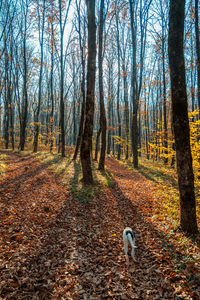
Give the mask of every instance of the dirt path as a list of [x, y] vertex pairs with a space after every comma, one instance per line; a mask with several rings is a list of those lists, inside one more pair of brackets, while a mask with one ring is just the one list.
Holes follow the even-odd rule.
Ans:
[[[145, 213], [151, 199], [151, 189], [148, 181], [139, 175], [128, 170], [112, 159], [107, 160], [107, 166], [111, 173], [113, 182], [112, 186], [101, 191], [95, 199], [89, 203], [84, 204], [74, 200], [64, 186], [56, 181], [53, 174], [35, 158], [9, 153], [8, 158], [8, 166], [6, 178], [0, 186], [0, 280], [0, 299], [92, 299], [173, 299], [179, 294], [175, 299], [193, 299], [178, 291], [176, 282], [166, 279], [164, 270], [159, 268], [162, 260], [162, 266], [168, 266], [169, 261], [163, 261], [164, 253], [163, 246], [164, 238], [146, 219]], [[137, 263], [127, 271], [123, 250], [122, 237], [123, 228], [127, 225], [133, 227], [136, 233], [137, 245], [136, 253]], [[145, 190], [149, 190], [147, 202]]]

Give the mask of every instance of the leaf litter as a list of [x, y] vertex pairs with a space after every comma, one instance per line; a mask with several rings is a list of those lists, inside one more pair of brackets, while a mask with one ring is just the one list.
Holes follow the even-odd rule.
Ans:
[[[0, 204], [1, 208], [0, 217], [0, 299], [145, 299], [199, 299], [199, 288], [198, 267], [195, 261], [184, 256], [184, 248], [178, 247], [175, 238], [152, 221], [152, 213], [154, 205], [153, 196], [154, 188], [149, 181], [135, 172], [129, 170], [111, 158], [107, 159], [106, 167], [109, 172], [108, 185], [99, 183], [100, 187], [91, 200], [80, 202], [62, 180], [36, 158], [30, 155], [22, 155], [11, 153], [7, 153], [7, 171], [6, 176], [0, 186]], [[122, 233], [125, 226], [132, 227], [136, 235], [136, 263], [127, 268], [123, 248]], [[194, 247], [192, 243], [187, 251], [192, 254]], [[70, 183], [70, 171], [67, 175]]]

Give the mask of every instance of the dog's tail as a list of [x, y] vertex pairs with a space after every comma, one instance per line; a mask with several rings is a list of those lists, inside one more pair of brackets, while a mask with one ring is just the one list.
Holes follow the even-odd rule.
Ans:
[[128, 233], [127, 236], [128, 239], [132, 247], [132, 248], [136, 248], [135, 243], [135, 239], [133, 238], [132, 237], [131, 233]]

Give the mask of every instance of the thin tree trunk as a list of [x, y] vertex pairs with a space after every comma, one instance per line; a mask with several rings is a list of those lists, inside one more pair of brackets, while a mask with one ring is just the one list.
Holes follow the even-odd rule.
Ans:
[[[4, 104], [5, 102], [4, 107], [5, 108], [4, 115], [4, 134], [5, 144], [5, 148], [8, 149], [9, 145], [9, 118], [10, 120], [9, 111], [10, 113], [9, 106], [9, 94], [8, 96], [9, 90], [9, 85], [8, 80], [9, 82], [8, 69], [8, 60], [7, 45], [5, 44], [5, 63], [4, 68], [5, 66], [4, 86], [4, 99], [5, 97]], [[4, 41], [6, 41], [5, 37], [4, 36]]]
[[165, 32], [164, 21], [164, 15], [163, 10], [162, 1], [160, 1], [162, 18], [162, 38], [161, 42], [162, 60], [162, 71], [163, 89], [163, 119], [164, 125], [163, 123], [164, 134], [163, 138], [164, 154], [164, 164], [167, 164], [168, 162], [168, 156], [167, 158], [168, 152], [168, 141], [167, 122], [167, 106], [166, 87], [166, 81], [165, 72], [166, 74], [165, 67], [165, 37], [164, 30]]
[[107, 129], [106, 120], [106, 115], [104, 101], [103, 81], [103, 36], [104, 16], [104, 0], [101, 0], [100, 9], [100, 15], [99, 34], [99, 48], [98, 57], [99, 77], [99, 83], [100, 103], [100, 117], [101, 137], [101, 146], [99, 163], [98, 167], [100, 170], [104, 170], [105, 161], [106, 145], [106, 127]]
[[[51, 105], [50, 122], [50, 152], [52, 152], [53, 148], [53, 132], [54, 116], [54, 100], [53, 83], [54, 66], [53, 50], [52, 48], [51, 53], [51, 68], [50, 81], [50, 85], [51, 101]], [[53, 32], [53, 29], [52, 30]]]
[[59, 0], [59, 8], [60, 26], [60, 120], [59, 125], [60, 129], [59, 148], [61, 151], [62, 158], [63, 157], [65, 157], [65, 137], [64, 118], [64, 112], [65, 108], [64, 103], [64, 71], [63, 52], [63, 41], [64, 29], [62, 23], [62, 15], [61, 0]]
[[[42, 86], [43, 68], [43, 46], [44, 32], [45, 14], [45, 0], [43, 0], [43, 4], [42, 11], [43, 9], [42, 18], [42, 27], [41, 29], [39, 28], [39, 33], [40, 51], [40, 68], [39, 81], [38, 100], [38, 104], [34, 118], [34, 137], [33, 148], [33, 152], [37, 152], [38, 148], [39, 127], [39, 117], [41, 104], [42, 92]], [[41, 12], [40, 11], [39, 12], [40, 8], [38, 8], [38, 18], [42, 17], [40, 16]], [[40, 25], [41, 24], [37, 25], [40, 26]], [[41, 30], [41, 33], [40, 31]]]
[[124, 90], [124, 101], [125, 109], [124, 113], [125, 117], [125, 130], [126, 140], [125, 155], [125, 159], [128, 159], [129, 155], [129, 112], [128, 95], [128, 90], [127, 75], [127, 71], [125, 66], [125, 62], [123, 62], [122, 65], [123, 72]]
[[102, 130], [102, 128], [100, 127], [97, 132], [96, 139], [95, 152], [95, 156], [94, 160], [97, 161], [98, 159], [99, 145], [101, 132]]
[[[81, 60], [82, 70], [81, 89], [82, 100], [81, 113], [79, 125], [79, 129], [77, 138], [76, 145], [73, 157], [74, 162], [76, 160], [81, 143], [81, 139], [82, 139], [84, 125], [85, 113], [85, 72], [85, 64], [84, 49], [81, 38], [81, 25], [80, 8], [77, 3], [76, 1], [76, 3], [78, 14], [78, 25], [79, 41], [79, 45], [81, 53]], [[85, 29], [85, 27], [83, 28]], [[83, 31], [85, 32], [85, 30]]]
[[[164, 163], [167, 164], [168, 160], [167, 156], [168, 154], [168, 140], [167, 123], [167, 106], [166, 89], [166, 85], [165, 70], [164, 53], [163, 54], [162, 60], [163, 70], [163, 102], [163, 110], [164, 128], [164, 151], [165, 155], [164, 159]], [[164, 49], [163, 50], [164, 52]]]
[[111, 66], [109, 63], [108, 70], [108, 92], [107, 109], [107, 116], [108, 122], [107, 139], [107, 153], [109, 156], [111, 149], [111, 116], [112, 118], [111, 113]]
[[119, 139], [118, 148], [117, 159], [120, 160], [121, 154], [121, 124], [120, 107], [120, 73], [120, 50], [119, 33], [119, 23], [118, 16], [116, 13], [115, 17], [116, 16], [117, 36], [117, 57], [118, 71], [118, 75], [117, 92], [117, 110], [118, 128], [118, 135]]
[[[14, 106], [12, 102], [13, 92], [13, 88], [11, 86], [12, 69], [13, 59], [13, 46], [12, 37], [10, 43], [10, 58], [11, 56], [9, 67], [10, 68], [9, 75], [8, 95], [9, 103], [9, 107], [10, 125], [10, 130], [11, 142], [12, 148], [14, 151], [15, 146], [14, 141]], [[11, 34], [12, 36], [14, 35], [12, 34]]]
[[27, 64], [26, 45], [26, 40], [27, 22], [27, 15], [25, 12], [24, 18], [24, 22], [25, 26], [24, 31], [23, 50], [23, 61], [24, 65], [23, 76], [23, 100], [22, 107], [22, 118], [20, 126], [20, 147], [21, 151], [23, 151], [25, 146], [26, 132], [27, 121], [28, 109], [28, 102], [27, 83]]
[[[145, 121], [145, 135], [146, 151], [146, 157], [149, 161], [150, 156], [149, 153], [149, 122], [148, 109], [148, 105], [146, 97], [146, 94], [145, 97], [145, 117], [144, 115]], [[149, 98], [149, 93], [148, 96]]]
[[138, 100], [136, 96], [136, 44], [136, 25], [134, 24], [134, 20], [133, 1], [129, 0], [130, 8], [130, 16], [131, 26], [132, 46], [132, 75], [131, 82], [132, 96], [131, 94], [132, 100], [132, 107], [133, 111], [132, 114], [131, 135], [132, 142], [133, 162], [134, 168], [138, 168], [138, 126], [137, 122], [138, 104]]

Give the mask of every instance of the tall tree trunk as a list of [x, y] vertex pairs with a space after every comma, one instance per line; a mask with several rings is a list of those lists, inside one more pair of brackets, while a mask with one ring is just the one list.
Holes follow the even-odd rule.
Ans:
[[164, 122], [163, 126], [164, 132], [163, 140], [164, 152], [164, 163], [167, 164], [168, 160], [167, 156], [168, 154], [168, 141], [167, 122], [167, 106], [166, 87], [166, 81], [165, 72], [166, 74], [165, 65], [165, 36], [164, 31], [165, 31], [163, 6], [162, 5], [162, 1], [160, 1], [162, 18], [162, 38], [161, 42], [162, 60], [162, 70], [163, 88], [163, 120]]
[[107, 153], [109, 156], [111, 149], [111, 124], [112, 126], [111, 121], [112, 116], [111, 113], [111, 104], [112, 106], [111, 97], [111, 66], [109, 62], [108, 67], [108, 91], [107, 108], [107, 117], [108, 121], [107, 140]]
[[8, 149], [9, 145], [9, 118], [10, 120], [9, 111], [10, 113], [9, 106], [9, 84], [8, 65], [8, 52], [6, 43], [6, 39], [4, 36], [4, 40], [5, 46], [4, 45], [5, 51], [5, 63], [4, 68], [5, 66], [4, 86], [4, 111], [4, 134], [5, 144], [5, 148]]
[[64, 110], [65, 110], [64, 103], [64, 71], [63, 52], [63, 44], [64, 28], [62, 22], [62, 9], [61, 0], [59, 0], [59, 9], [60, 27], [60, 118], [59, 125], [60, 129], [59, 148], [61, 147], [61, 153], [62, 157], [65, 157], [65, 137], [64, 118], [65, 115]]
[[51, 105], [50, 122], [50, 152], [52, 152], [53, 148], [53, 133], [54, 115], [54, 93], [53, 84], [54, 66], [54, 47], [54, 43], [53, 28], [53, 24], [52, 22], [51, 29], [52, 34], [51, 39], [52, 39], [51, 46], [52, 47], [51, 52], [51, 65], [50, 82], [50, 89]]
[[123, 74], [124, 88], [124, 102], [125, 108], [124, 112], [125, 122], [125, 128], [126, 142], [125, 155], [125, 159], [128, 159], [129, 155], [129, 111], [128, 94], [128, 90], [127, 75], [127, 71], [125, 66], [125, 62], [123, 62], [122, 65]]
[[[8, 91], [9, 107], [10, 125], [10, 129], [11, 143], [13, 151], [15, 147], [14, 140], [14, 106], [12, 102], [13, 102], [13, 90], [11, 82], [12, 80], [12, 73], [13, 55], [13, 42], [11, 37], [10, 46], [10, 59], [9, 70], [9, 80]], [[13, 36], [13, 33], [11, 33], [11, 36]]]
[[[53, 13], [52, 14], [50, 18], [50, 36], [51, 42], [50, 40], [51, 46], [51, 61], [50, 80], [50, 95], [51, 103], [50, 122], [50, 152], [52, 152], [53, 148], [53, 137], [54, 119], [54, 79], [53, 81], [54, 75], [54, 49], [55, 45], [54, 26], [54, 18]], [[52, 12], [53, 12], [54, 8], [53, 1], [51, 4], [51, 8]]]
[[[191, 54], [191, 62], [190, 67], [191, 65], [190, 72], [190, 81], [191, 81], [190, 85], [191, 85], [190, 89], [191, 93], [192, 111], [196, 110], [195, 109], [195, 76], [196, 78], [195, 74], [195, 70], [194, 57], [193, 42], [193, 38], [191, 34], [190, 44], [191, 44], [190, 48]], [[194, 118], [192, 118], [192, 122], [194, 122]]]
[[[85, 63], [84, 48], [81, 38], [82, 38], [81, 31], [81, 23], [80, 8], [78, 5], [77, 1], [76, 0], [76, 4], [78, 15], [78, 25], [79, 41], [79, 45], [81, 53], [81, 59], [82, 71], [81, 86], [82, 104], [81, 109], [81, 113], [79, 125], [79, 129], [77, 138], [76, 145], [73, 157], [73, 160], [76, 160], [78, 154], [79, 148], [81, 144], [81, 140], [83, 133], [84, 124], [85, 114], [85, 73]], [[85, 25], [84, 27], [84, 34], [85, 32]], [[79, 4], [80, 6], [80, 3]]]
[[87, 95], [86, 100], [85, 121], [83, 135], [81, 145], [81, 151], [80, 153], [82, 169], [83, 177], [83, 182], [87, 184], [92, 184], [93, 180], [91, 164], [91, 160], [92, 138], [93, 131], [94, 109], [94, 104], [95, 80], [96, 58], [96, 34], [95, 11], [95, 0], [87, 0], [88, 22], [88, 56], [87, 79]]
[[25, 146], [26, 132], [27, 121], [28, 109], [28, 102], [27, 83], [27, 67], [26, 42], [27, 23], [27, 11], [24, 16], [24, 22], [25, 26], [24, 30], [23, 49], [23, 72], [23, 91], [22, 110], [22, 117], [20, 125], [20, 147], [21, 151], [23, 151]]
[[197, 63], [197, 79], [198, 97], [198, 102], [199, 116], [199, 120], [200, 118], [200, 49], [199, 32], [199, 23], [198, 12], [198, 8], [199, 0], [195, 0], [195, 29], [196, 45]]
[[196, 206], [194, 190], [194, 178], [192, 164], [192, 160], [190, 144], [190, 133], [188, 115], [187, 95], [186, 91], [185, 70], [183, 45], [184, 25], [184, 17], [185, 1], [181, 0], [170, 0], [169, 27], [168, 48], [172, 97], [172, 108], [173, 124], [175, 139], [176, 153], [177, 165], [178, 179], [180, 198], [180, 225], [183, 231], [187, 233], [195, 233], [199, 230], [197, 228], [196, 211]]
[[72, 122], [73, 126], [72, 131], [72, 141], [73, 139], [72, 143], [74, 147], [76, 144], [77, 128], [76, 110], [77, 93], [77, 88], [76, 79], [77, 81], [75, 74], [76, 74], [75, 65], [75, 58], [73, 58], [72, 66], [73, 72], [73, 95], [72, 112]]
[[117, 36], [117, 57], [118, 71], [118, 75], [117, 92], [117, 110], [118, 128], [118, 136], [120, 140], [118, 144], [118, 148], [117, 159], [120, 160], [121, 154], [121, 124], [120, 107], [120, 49], [119, 32], [119, 23], [118, 16], [116, 13], [116, 18]]
[[[166, 90], [166, 86], [165, 69], [164, 52], [164, 48], [163, 51], [163, 55], [162, 59], [163, 73], [162, 75], [163, 79], [163, 109], [164, 129], [164, 144], [163, 142], [164, 147], [164, 151], [165, 155], [164, 159], [164, 163], [167, 164], [168, 160], [167, 156], [168, 154], [168, 140], [167, 123], [167, 105]], [[164, 43], [163, 41], [162, 43]]]
[[145, 94], [145, 115], [144, 113], [145, 123], [144, 121], [145, 125], [145, 135], [146, 151], [146, 158], [148, 159], [150, 158], [149, 149], [149, 114], [148, 110], [149, 104], [149, 92], [148, 95], [148, 102], [147, 104], [147, 99]]
[[[45, 14], [45, 1], [47, 0], [43, 0], [42, 13], [42, 28], [40, 28], [40, 21], [38, 26], [39, 28], [39, 33], [40, 51], [40, 66], [39, 81], [38, 100], [38, 104], [34, 118], [34, 137], [33, 148], [33, 152], [37, 152], [38, 148], [39, 129], [39, 117], [41, 104], [42, 92], [42, 85], [43, 67], [43, 46], [44, 32]], [[40, 20], [41, 16], [40, 8], [38, 6], [38, 17]], [[38, 5], [39, 6], [39, 2]]]
[[100, 9], [100, 15], [99, 34], [99, 48], [98, 57], [99, 77], [99, 84], [100, 104], [100, 116], [101, 136], [101, 147], [99, 163], [98, 167], [100, 170], [104, 170], [105, 161], [106, 145], [106, 126], [107, 128], [106, 121], [106, 115], [104, 101], [103, 81], [103, 36], [104, 16], [104, 0], [101, 0]]
[[132, 99], [132, 107], [133, 111], [132, 114], [131, 135], [132, 142], [133, 162], [134, 168], [138, 168], [138, 126], [137, 122], [138, 106], [138, 101], [136, 93], [136, 42], [136, 26], [134, 22], [134, 15], [133, 0], [129, 0], [130, 8], [130, 15], [131, 27], [132, 47], [132, 70], [131, 87], [132, 91], [131, 95]]

